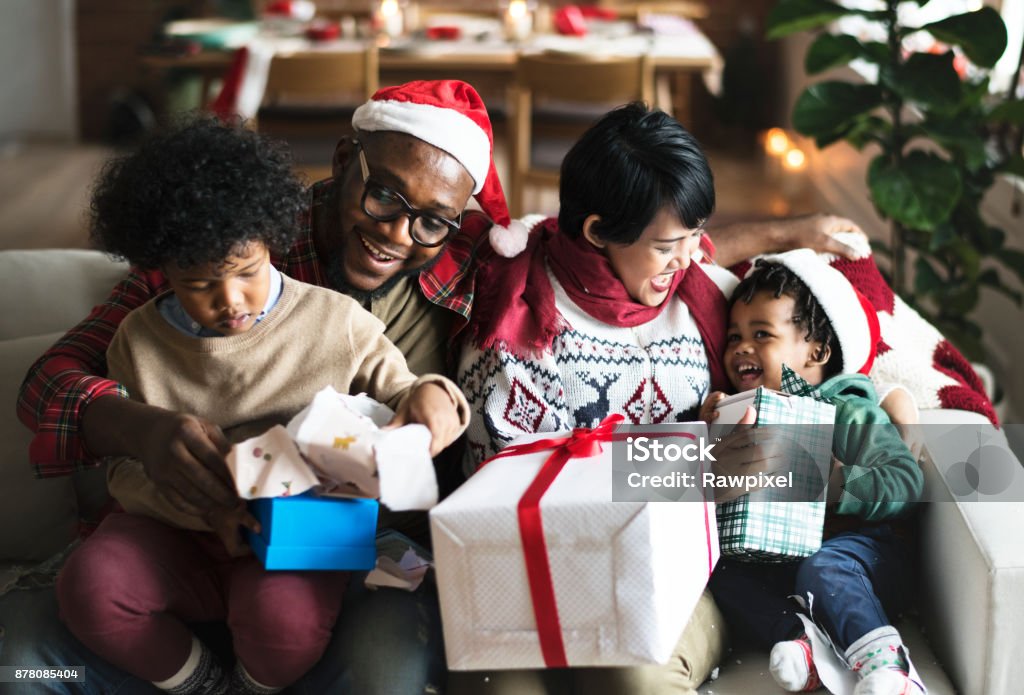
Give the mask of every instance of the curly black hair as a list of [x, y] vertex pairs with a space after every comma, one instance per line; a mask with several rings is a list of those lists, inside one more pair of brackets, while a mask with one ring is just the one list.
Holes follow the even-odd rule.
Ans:
[[287, 147], [243, 127], [242, 122], [224, 123], [210, 117], [192, 117], [176, 128], [150, 138], [134, 152], [108, 160], [94, 185], [90, 209], [90, 238], [97, 247], [142, 269], [158, 269], [170, 262], [184, 268], [211, 263], [219, 263], [251, 241], [263, 242], [272, 252], [285, 252], [299, 233], [299, 217], [305, 206], [305, 186], [293, 172]]
[[749, 304], [757, 293], [768, 292], [774, 297], [789, 296], [794, 300], [794, 313], [791, 319], [796, 326], [804, 330], [806, 340], [819, 342], [831, 350], [829, 360], [824, 366], [823, 377], [827, 379], [840, 373], [843, 362], [843, 357], [838, 338], [826, 313], [806, 284], [794, 272], [784, 265], [759, 259], [756, 263], [753, 271], [740, 282], [733, 294], [730, 304], [730, 309], [738, 300]]

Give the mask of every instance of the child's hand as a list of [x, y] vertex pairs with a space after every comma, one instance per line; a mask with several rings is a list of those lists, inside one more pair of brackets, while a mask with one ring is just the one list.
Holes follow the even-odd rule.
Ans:
[[436, 456], [456, 439], [461, 432], [462, 426], [455, 401], [441, 385], [428, 382], [419, 384], [401, 404], [395, 418], [387, 425], [386, 429], [396, 428], [405, 424], [418, 423], [425, 425], [430, 431], [432, 436], [430, 450], [431, 457]]
[[714, 420], [718, 418], [719, 413], [716, 411], [716, 407], [721, 400], [727, 395], [723, 392], [718, 391], [710, 393], [700, 408], [699, 419], [710, 425]]
[[[786, 443], [781, 440], [779, 428], [753, 428], [757, 418], [757, 412], [753, 407], [748, 406], [735, 429], [717, 444], [715, 450], [717, 461], [710, 467], [715, 476], [739, 476], [742, 480], [746, 476], [761, 473], [768, 475], [782, 472], [786, 465]], [[719, 503], [726, 502], [746, 494], [758, 488], [749, 488], [743, 487], [716, 487], [714, 491], [715, 501]]]
[[925, 444], [924, 432], [920, 424], [920, 418], [919, 411], [913, 398], [903, 387], [893, 389], [885, 396], [880, 405], [897, 428], [904, 442], [917, 461], [921, 460]]
[[226, 550], [231, 557], [240, 557], [251, 553], [251, 549], [242, 539], [240, 527], [247, 528], [258, 534], [261, 529], [259, 522], [249, 513], [244, 502], [240, 500], [234, 508], [216, 507], [209, 510], [204, 514], [204, 519], [214, 532], [221, 540]]

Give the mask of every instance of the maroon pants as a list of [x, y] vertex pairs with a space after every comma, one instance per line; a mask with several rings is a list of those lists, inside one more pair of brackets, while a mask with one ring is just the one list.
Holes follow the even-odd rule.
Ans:
[[57, 592], [62, 618], [76, 637], [92, 650], [122, 670], [149, 681], [162, 681], [180, 671], [191, 649], [192, 632], [185, 623], [225, 619], [230, 629], [237, 658], [256, 681], [269, 686], [286, 686], [297, 680], [319, 660], [331, 637], [348, 577], [344, 572], [267, 572], [256, 557], [230, 558], [215, 534], [176, 529], [147, 517], [125, 513], [110, 514], [90, 538], [71, 555], [58, 578]]

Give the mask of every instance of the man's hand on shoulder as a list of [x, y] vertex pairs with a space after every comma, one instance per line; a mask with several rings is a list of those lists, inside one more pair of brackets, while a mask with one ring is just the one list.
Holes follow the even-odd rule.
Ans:
[[777, 243], [780, 251], [809, 248], [819, 253], [830, 253], [851, 260], [858, 260], [861, 256], [856, 249], [835, 239], [835, 235], [846, 232], [853, 232], [866, 237], [858, 225], [845, 217], [827, 214], [818, 213], [779, 221]]
[[858, 225], [845, 217], [817, 213], [808, 215], [769, 221], [731, 224], [709, 230], [716, 249], [716, 262], [725, 267], [730, 267], [758, 255], [783, 252], [801, 248], [809, 248], [819, 253], [830, 253], [852, 261], [862, 258], [860, 251], [834, 238], [837, 233], [850, 232], [864, 234]]

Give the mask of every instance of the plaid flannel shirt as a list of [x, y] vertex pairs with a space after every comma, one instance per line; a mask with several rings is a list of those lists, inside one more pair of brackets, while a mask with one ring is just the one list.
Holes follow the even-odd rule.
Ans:
[[[141, 271], [133, 269], [102, 304], [96, 306], [86, 319], [70, 330], [31, 367], [21, 387], [17, 407], [18, 416], [35, 434], [28, 453], [37, 476], [48, 477], [68, 474], [100, 463], [86, 448], [81, 432], [81, 417], [86, 407], [100, 396], [129, 397], [123, 386], [103, 376], [107, 370], [105, 353], [120, 323], [129, 312], [169, 289], [165, 279], [159, 271]], [[454, 312], [461, 318], [455, 322], [454, 331], [461, 330], [468, 318], [473, 300], [473, 269], [478, 253], [491, 253], [489, 244], [483, 243], [491, 224], [482, 213], [470, 211], [463, 216], [462, 231], [449, 241], [440, 260], [419, 278], [421, 290], [430, 301]], [[332, 182], [328, 178], [310, 187], [310, 205], [301, 222], [303, 229], [299, 239], [283, 257], [273, 259], [275, 266], [294, 279], [321, 286], [327, 286], [326, 274], [313, 242], [310, 210], [328, 191]]]

